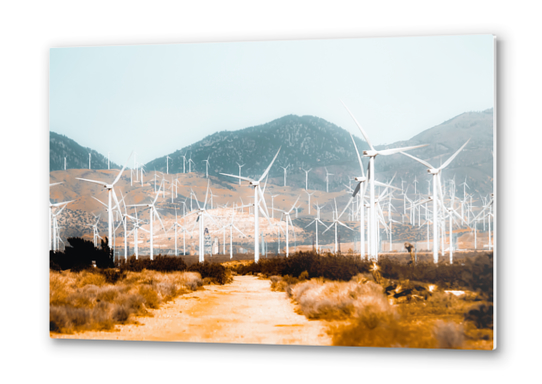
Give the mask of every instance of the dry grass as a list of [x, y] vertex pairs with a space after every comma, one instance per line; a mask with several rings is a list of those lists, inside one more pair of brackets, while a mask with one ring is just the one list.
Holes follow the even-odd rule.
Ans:
[[[357, 275], [350, 282], [333, 282], [315, 279], [287, 286], [286, 291], [297, 304], [298, 311], [310, 319], [322, 319], [328, 321], [328, 332], [334, 345], [345, 346], [403, 347], [417, 348], [492, 349], [492, 331], [479, 328], [482, 321], [463, 324], [464, 313], [470, 309], [473, 303], [467, 296], [460, 298], [437, 289], [426, 298], [416, 295], [416, 299], [398, 303], [391, 292], [386, 293], [381, 286], [361, 275]], [[276, 277], [271, 279], [272, 285], [278, 288], [284, 281]], [[408, 282], [403, 282], [403, 286], [408, 286]], [[483, 314], [486, 318], [487, 309]]]
[[134, 316], [149, 315], [148, 309], [157, 309], [163, 303], [173, 299], [180, 295], [197, 289], [202, 283], [200, 275], [195, 272], [178, 272], [164, 273], [145, 270], [141, 272], [127, 272], [123, 279], [118, 280], [115, 284], [107, 283], [106, 279], [103, 274], [92, 271], [73, 272], [67, 271], [60, 272], [50, 271], [50, 328], [52, 332], [67, 333], [90, 330], [112, 330], [115, 324], [128, 322]]

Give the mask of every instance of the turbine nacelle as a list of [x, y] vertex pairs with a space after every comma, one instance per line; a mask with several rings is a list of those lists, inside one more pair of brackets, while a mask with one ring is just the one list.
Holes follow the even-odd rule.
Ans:
[[428, 169], [427, 172], [431, 174], [436, 175], [440, 173], [440, 169], [430, 168], [432, 169]]
[[365, 177], [356, 177], [353, 179], [357, 182], [361, 182], [359, 183], [367, 181], [367, 178]]
[[378, 151], [374, 150], [364, 150], [363, 153], [364, 156], [369, 157], [376, 157], [377, 154], [378, 156]]
[[259, 181], [250, 181], [249, 184], [250, 186], [254, 186], [255, 187], [261, 184], [260, 183]]

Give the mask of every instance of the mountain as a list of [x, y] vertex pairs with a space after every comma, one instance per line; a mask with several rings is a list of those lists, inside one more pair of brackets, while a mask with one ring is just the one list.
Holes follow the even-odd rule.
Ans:
[[[187, 156], [185, 169], [188, 173], [188, 158], [193, 160], [192, 171], [205, 174], [205, 159], [210, 158], [209, 174], [234, 183], [234, 178], [220, 176], [219, 173], [239, 174], [238, 164], [244, 164], [241, 175], [252, 177], [259, 176], [272, 159], [280, 146], [281, 152], [269, 174], [270, 182], [279, 185], [283, 185], [283, 167], [289, 166], [287, 170], [287, 185], [305, 189], [305, 169], [313, 168], [309, 175], [309, 189], [326, 190], [326, 167], [330, 174], [329, 192], [343, 190], [351, 181], [354, 176], [361, 176], [350, 134], [346, 130], [318, 117], [288, 115], [265, 124], [235, 131], [221, 131], [208, 136], [198, 142], [169, 154], [169, 173], [183, 173], [183, 155]], [[429, 146], [409, 152], [437, 167], [470, 138], [470, 142], [462, 152], [443, 172], [443, 180], [455, 177], [457, 189], [463, 191], [461, 185], [466, 179], [468, 187], [467, 193], [487, 194], [493, 191], [493, 108], [480, 112], [467, 112], [426, 130], [408, 140], [377, 147], [378, 149], [425, 144]], [[419, 182], [416, 189], [426, 191], [425, 180], [430, 179], [424, 166], [400, 154], [389, 156], [377, 156], [375, 163], [375, 171], [379, 180], [388, 180], [396, 174], [394, 185], [401, 185], [401, 178], [410, 184], [415, 179]], [[146, 171], [166, 171], [166, 155], [145, 164]], [[355, 135], [356, 144], [360, 153], [369, 146]], [[368, 160], [364, 157], [363, 162], [366, 170]]]
[[[94, 150], [82, 146], [73, 140], [63, 135], [50, 131], [50, 172], [64, 169], [64, 160], [66, 157], [66, 169], [88, 169], [89, 165], [89, 153], [91, 153], [91, 165], [92, 169], [108, 169], [108, 162], [106, 157]], [[116, 164], [110, 161], [110, 168], [121, 168]]]

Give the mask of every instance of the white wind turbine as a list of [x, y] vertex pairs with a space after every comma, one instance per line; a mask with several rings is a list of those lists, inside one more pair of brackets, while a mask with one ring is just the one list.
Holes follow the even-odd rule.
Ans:
[[308, 214], [312, 213], [311, 212], [311, 208], [310, 199], [311, 195], [315, 194], [313, 193], [315, 192], [309, 193], [306, 189], [305, 192], [307, 194], [308, 198]]
[[287, 170], [290, 165], [289, 164], [285, 167], [280, 166], [282, 167], [280, 168], [283, 168], [284, 172], [284, 185], [283, 185], [285, 188], [286, 184]]
[[232, 206], [232, 210], [233, 210], [230, 222], [222, 227], [223, 233], [223, 254], [225, 254], [225, 232], [226, 228], [229, 228], [230, 234], [230, 259], [234, 258], [233, 257], [233, 244], [232, 246], [233, 231], [234, 227], [237, 232], [239, 232], [243, 237], [247, 237], [234, 223], [235, 210], [234, 210]]
[[340, 225], [351, 230], [354, 230], [345, 224], [340, 221], [340, 218], [344, 213], [348, 207], [352, 200], [353, 199], [350, 200], [343, 210], [339, 216], [337, 206], [336, 199], [334, 199], [335, 207], [335, 216], [332, 223], [323, 233], [327, 232], [333, 225], [335, 229], [335, 254], [339, 253], [338, 252], [338, 225]]
[[210, 164], [209, 162], [210, 154], [207, 159], [206, 159], [201, 162], [205, 162], [206, 164], [206, 176], [204, 177], [208, 178], [208, 168]]
[[330, 173], [329, 173], [326, 167], [325, 166], [326, 174], [326, 179], [325, 177], [326, 183], [326, 192], [329, 192], [328, 186], [329, 182], [329, 176], [335, 175]]
[[235, 163], [238, 165], [239, 169], [239, 187], [241, 184], [241, 168], [246, 164], [242, 164], [242, 165], [238, 163]]
[[133, 222], [134, 228], [128, 234], [129, 237], [132, 232], [134, 233], [134, 249], [136, 260], [138, 259], [138, 242], [139, 244], [138, 235], [138, 231], [139, 229], [144, 231], [148, 233], [150, 233], [150, 232], [141, 227], [142, 221], [143, 220], [138, 219], [137, 210], [135, 207], [135, 217], [128, 215], [126, 216], [129, 218], [134, 221]]
[[185, 171], [186, 155], [185, 153], [185, 155], [181, 155], [181, 156], [183, 159], [183, 173], [187, 173]]
[[375, 192], [374, 188], [375, 174], [374, 163], [376, 155], [381, 155], [386, 156], [426, 146], [427, 145], [422, 145], [399, 148], [392, 149], [376, 150], [373, 146], [368, 136], [345, 104], [343, 103], [344, 106], [361, 132], [365, 140], [370, 145], [370, 150], [363, 151], [363, 155], [369, 158], [369, 170], [368, 174], [369, 178], [370, 197], [369, 214], [369, 223], [368, 225], [371, 235], [369, 243], [370, 247], [369, 252], [369, 256], [374, 259], [377, 259], [378, 255], [377, 245], [378, 225], [375, 207]]
[[93, 232], [93, 241], [94, 247], [97, 247], [97, 238], [100, 238], [98, 228], [99, 216], [94, 215], [96, 222], [93, 224], [87, 224], [87, 226], [91, 227]]
[[[133, 151], [128, 158], [125, 164], [113, 182], [110, 184], [100, 181], [82, 178], [76, 178], [76, 179], [93, 183], [100, 185], [108, 191], [108, 241], [111, 242], [113, 234], [113, 218], [112, 214], [113, 210], [112, 203], [112, 197], [117, 201], [116, 196], [114, 193], [114, 186], [119, 180], [129, 160], [133, 153]], [[118, 200], [117, 203], [118, 206]]]
[[449, 165], [452, 161], [467, 144], [470, 140], [470, 139], [461, 147], [443, 164], [439, 168], [435, 168], [427, 162], [404, 152], [403, 154], [417, 161], [428, 168], [428, 172], [433, 176], [433, 194], [432, 198], [433, 202], [433, 255], [434, 263], [438, 263], [438, 208], [437, 210], [438, 204], [439, 196], [437, 195], [442, 193], [440, 190], [440, 174], [443, 169]]
[[177, 213], [177, 208], [175, 208], [175, 221], [173, 225], [168, 231], [174, 228], [175, 232], [175, 256], [178, 256], [178, 249], [177, 245], [178, 237], [178, 229], [176, 228], [181, 228], [183, 232], [183, 255], [186, 255], [186, 228], [183, 226], [178, 222]]
[[358, 197], [359, 201], [358, 208], [359, 206], [360, 222], [360, 253], [361, 259], [365, 258], [365, 219], [365, 215], [364, 198], [366, 186], [367, 179], [364, 172], [364, 169], [361, 158], [352, 134], [350, 134], [357, 156], [361, 172], [361, 176], [353, 178], [357, 183], [356, 187], [352, 195], [351, 199], [355, 198], [361, 190], [362, 192]]
[[318, 223], [322, 224], [323, 226], [327, 228], [324, 223], [320, 220], [320, 214], [321, 208], [323, 208], [325, 205], [321, 207], [320, 207], [317, 203], [315, 206], [317, 210], [317, 214], [315, 219], [304, 228], [306, 228], [310, 226], [311, 224], [315, 223], [316, 241], [316, 252], [318, 255], [319, 251], [319, 246], [318, 227]]
[[299, 200], [300, 196], [299, 195], [297, 199], [295, 202], [292, 206], [289, 211], [285, 211], [280, 209], [276, 209], [274, 210], [282, 212], [285, 216], [286, 226], [285, 236], [286, 234], [286, 257], [290, 256], [289, 255], [289, 228], [290, 224], [293, 227], [294, 231], [294, 237], [295, 235], [295, 228], [293, 225], [290, 214], [294, 211], [296, 205]]
[[[55, 253], [58, 249], [58, 242], [57, 238], [58, 234], [58, 220], [57, 218], [64, 209], [69, 203], [73, 202], [73, 200], [64, 202], [57, 203], [53, 203], [55, 204], [49, 202], [49, 218], [50, 238], [49, 242], [51, 251], [51, 223], [52, 225], [52, 233], [53, 237], [52, 242], [52, 249]], [[55, 213], [53, 213], [53, 208], [57, 208], [62, 207]], [[53, 185], [62, 184], [58, 183], [56, 184], [51, 184]]]
[[[255, 229], [254, 237], [255, 243], [254, 247], [255, 261], [256, 264], [259, 260], [259, 210], [261, 209], [263, 214], [269, 220], [267, 212], [267, 208], [262, 190], [260, 184], [262, 180], [266, 177], [278, 155], [281, 149], [280, 147], [274, 158], [265, 171], [258, 180], [254, 180], [246, 177], [241, 177], [233, 175], [221, 173], [223, 175], [232, 177], [247, 181], [249, 182], [249, 186], [254, 188], [254, 207]], [[260, 206], [259, 196], [264, 205], [265, 210]]]
[[146, 207], [150, 208], [149, 215], [149, 222], [150, 226], [149, 230], [150, 236], [150, 259], [153, 260], [153, 239], [154, 235], [153, 226], [153, 222], [157, 216], [163, 229], [165, 233], [165, 228], [157, 211], [155, 205], [156, 202], [160, 193], [160, 188], [156, 194], [154, 199], [152, 203], [144, 204], [138, 204], [128, 205], [128, 207]]
[[308, 174], [312, 169], [312, 168], [308, 170], [306, 170], [303, 168], [302, 168], [303, 170], [306, 174], [306, 188], [304, 189], [308, 190]]
[[200, 206], [195, 192], [192, 192], [196, 198], [196, 202], [198, 209], [185, 216], [185, 218], [195, 214], [198, 216], [195, 223], [199, 222], [199, 247], [198, 251], [199, 255], [199, 262], [202, 263], [204, 262], [205, 250], [204, 227], [204, 217], [206, 216], [210, 218], [216, 225], [216, 222], [212, 216], [207, 212], [206, 207], [209, 191], [209, 179], [208, 182], [205, 199], [203, 206]]
[[191, 164], [194, 164], [195, 167], [195, 163], [191, 158], [191, 156], [188, 161], [189, 167], [189, 173], [193, 172], [191, 170]]

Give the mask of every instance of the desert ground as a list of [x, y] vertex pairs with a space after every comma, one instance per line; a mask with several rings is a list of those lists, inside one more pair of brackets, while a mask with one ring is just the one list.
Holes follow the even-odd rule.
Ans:
[[331, 345], [330, 338], [326, 335], [324, 321], [314, 320], [309, 321], [305, 316], [296, 313], [294, 304], [286, 299], [285, 292], [274, 292], [270, 290], [270, 281], [253, 276], [235, 276], [231, 284], [205, 286], [204, 289], [183, 295], [152, 312], [152, 317], [138, 317], [137, 324], [117, 325], [115, 331], [95, 331], [66, 334], [51, 333], [51, 337], [61, 339], [135, 340], [160, 341], [207, 342], [220, 343]]

